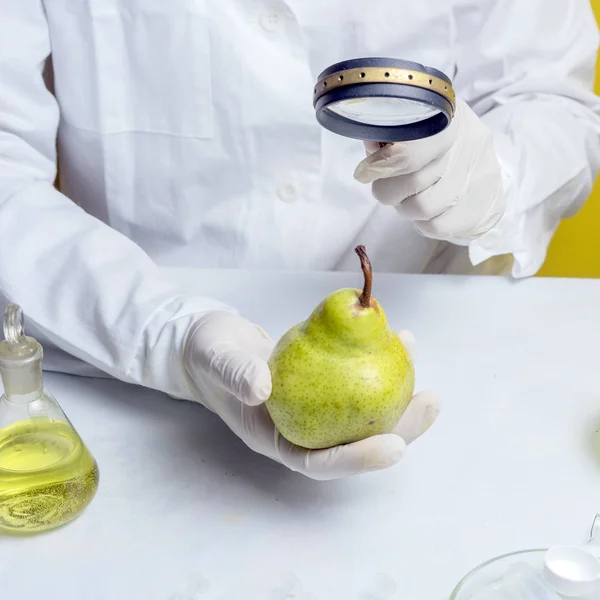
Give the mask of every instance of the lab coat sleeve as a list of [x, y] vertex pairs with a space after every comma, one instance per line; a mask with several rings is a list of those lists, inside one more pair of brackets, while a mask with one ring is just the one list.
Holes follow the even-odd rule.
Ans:
[[178, 397], [191, 399], [181, 376], [180, 351], [185, 332], [197, 313], [216, 308], [233, 310], [208, 297], [189, 297], [163, 278], [154, 262], [133, 242], [82, 210], [53, 186], [56, 170], [56, 138], [59, 116], [57, 102], [44, 84], [43, 69], [50, 51], [49, 35], [41, 0], [0, 0], [0, 193], [0, 309], [12, 301], [22, 306], [27, 320], [57, 347], [116, 378], [160, 390]]
[[491, 129], [503, 174], [507, 200], [507, 210], [500, 222], [490, 231], [469, 245], [470, 262], [476, 265], [493, 256], [507, 254], [514, 255], [513, 274], [517, 278], [533, 275], [544, 262], [548, 245], [561, 219], [575, 214], [585, 202], [590, 192], [600, 164], [600, 100], [593, 92], [595, 62], [598, 48], [598, 29], [588, 0], [506, 0], [502, 2], [477, 0], [459, 4], [455, 10], [457, 71], [453, 80], [458, 94], [465, 100]]

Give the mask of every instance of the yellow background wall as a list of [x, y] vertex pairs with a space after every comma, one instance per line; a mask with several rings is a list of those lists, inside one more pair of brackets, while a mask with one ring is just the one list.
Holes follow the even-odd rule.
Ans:
[[[562, 222], [551, 243], [546, 261], [539, 273], [540, 276], [564, 277], [593, 277], [600, 278], [600, 177], [596, 182], [590, 197], [578, 214]], [[596, 66], [596, 73], [595, 92], [600, 95], [600, 59]], [[600, 0], [590, 0], [596, 14], [596, 18], [600, 23]]]

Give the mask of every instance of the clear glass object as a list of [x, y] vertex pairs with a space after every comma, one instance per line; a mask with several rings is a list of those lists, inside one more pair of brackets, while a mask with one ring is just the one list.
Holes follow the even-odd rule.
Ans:
[[436, 115], [440, 112], [437, 108], [409, 99], [389, 97], [370, 97], [368, 98], [357, 98], [342, 100], [328, 105], [327, 109], [353, 121], [370, 125], [391, 126], [396, 126], [416, 123]]
[[[474, 568], [461, 579], [450, 596], [450, 600], [478, 600], [479, 596], [487, 590], [493, 590], [506, 574], [508, 570], [514, 568], [518, 565], [529, 565], [542, 578], [544, 574], [544, 566], [548, 548], [537, 548], [518, 551], [502, 555], [488, 560]], [[600, 514], [596, 514], [589, 533], [587, 543], [580, 544], [576, 547], [584, 548], [600, 559]], [[600, 589], [590, 596], [586, 596], [584, 600], [600, 600]]]
[[97, 463], [54, 397], [44, 388], [42, 373], [43, 349], [37, 341], [24, 333], [22, 309], [11, 303], [4, 313], [4, 340], [0, 342], [0, 370], [4, 391], [0, 399], [0, 533], [17, 534], [31, 534], [56, 528], [78, 517], [94, 498], [99, 484], [99, 471]]

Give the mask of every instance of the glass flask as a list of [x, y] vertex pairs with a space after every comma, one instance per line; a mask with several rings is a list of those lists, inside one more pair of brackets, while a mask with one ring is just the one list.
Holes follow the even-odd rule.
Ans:
[[99, 470], [96, 461], [52, 395], [44, 388], [42, 373], [43, 348], [35, 339], [24, 334], [22, 309], [17, 305], [11, 304], [6, 309], [4, 316], [4, 341], [0, 341], [0, 370], [4, 391], [0, 399], [0, 534], [32, 534], [56, 528], [78, 517], [94, 498], [99, 484]]

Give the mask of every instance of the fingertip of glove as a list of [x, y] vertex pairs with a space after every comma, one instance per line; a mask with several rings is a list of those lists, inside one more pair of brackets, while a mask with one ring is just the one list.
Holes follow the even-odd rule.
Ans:
[[250, 394], [243, 399], [244, 403], [249, 406], [258, 406], [265, 403], [269, 399], [270, 395], [270, 387], [268, 392], [266, 387], [263, 389], [257, 390], [253, 390]]
[[406, 445], [403, 439], [399, 436], [393, 433], [374, 436], [358, 442], [361, 446], [360, 451], [362, 455], [362, 461], [361, 470], [368, 471], [372, 471], [379, 470], [393, 466], [403, 458], [406, 449]]
[[438, 396], [433, 391], [426, 391], [421, 393], [424, 395], [423, 402], [425, 406], [425, 416], [423, 433], [431, 427], [437, 418], [441, 411], [441, 408]]
[[404, 441], [409, 444], [425, 433], [432, 425], [438, 417], [440, 410], [439, 401], [437, 395], [431, 391], [421, 391], [413, 396], [406, 410], [400, 419], [394, 430], [395, 434], [401, 436]]
[[367, 184], [372, 183], [375, 179], [372, 174], [369, 170], [368, 165], [361, 161], [356, 167], [354, 173], [354, 179], [358, 182], [363, 184]]
[[421, 406], [426, 413], [434, 418], [439, 414], [440, 410], [440, 406], [439, 399], [438, 395], [434, 392], [430, 390], [425, 390], [416, 394], [413, 399], [413, 403], [416, 400]]
[[371, 153], [356, 166], [354, 173], [354, 178], [359, 182], [365, 184], [370, 184], [381, 178], [389, 177], [392, 173], [388, 161], [404, 163], [405, 159], [401, 145], [389, 144]]
[[251, 368], [248, 368], [244, 379], [244, 384], [240, 400], [250, 406], [256, 406], [261, 404], [268, 400], [272, 391], [272, 383], [270, 371], [267, 363], [262, 361], [255, 361]]

